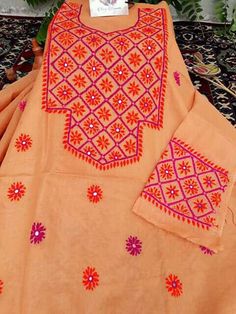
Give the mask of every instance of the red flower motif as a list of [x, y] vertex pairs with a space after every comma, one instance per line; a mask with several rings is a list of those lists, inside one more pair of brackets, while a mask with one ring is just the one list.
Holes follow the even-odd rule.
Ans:
[[88, 146], [85, 146], [83, 150], [85, 154], [91, 157], [96, 157], [97, 155], [97, 153], [95, 149], [91, 146], [87, 145]]
[[197, 199], [194, 203], [194, 207], [192, 207], [198, 211], [198, 212], [202, 212], [203, 213], [207, 208], [207, 203], [203, 201], [205, 200], [202, 199]]
[[163, 61], [162, 56], [158, 57], [157, 57], [154, 63], [155, 66], [158, 71], [161, 71], [161, 69], [163, 65]]
[[129, 34], [130, 35], [130, 39], [131, 38], [134, 40], [138, 40], [142, 38], [142, 35], [138, 32], [134, 31]]
[[93, 35], [89, 35], [86, 39], [88, 45], [94, 48], [97, 48], [102, 42], [102, 41], [101, 37], [91, 34]]
[[129, 154], [134, 153], [135, 153], [136, 149], [136, 142], [132, 141], [133, 140], [130, 140], [126, 141], [124, 145], [125, 151], [127, 151]]
[[180, 173], [185, 175], [186, 176], [191, 170], [191, 166], [190, 166], [188, 161], [182, 161], [179, 165], [178, 170]]
[[80, 134], [77, 130], [75, 131], [71, 131], [70, 134], [70, 141], [75, 145], [80, 144], [82, 140], [81, 132]]
[[131, 66], [132, 65], [135, 67], [140, 66], [140, 64], [142, 60], [140, 56], [140, 54], [139, 54], [135, 52], [133, 53], [131, 53], [128, 59]]
[[171, 199], [172, 198], [174, 199], [179, 196], [179, 191], [175, 185], [171, 185], [165, 190], [167, 190], [166, 192], [167, 196]]
[[178, 204], [173, 207], [177, 212], [184, 214], [189, 214], [189, 210], [186, 206], [185, 204]]
[[113, 85], [111, 81], [109, 80], [107, 79], [109, 78], [106, 78], [102, 79], [102, 80], [100, 84], [101, 88], [105, 93], [110, 92], [111, 92], [111, 91], [113, 87]]
[[79, 102], [74, 104], [73, 105], [71, 108], [73, 113], [77, 115], [78, 116], [82, 116], [85, 111], [85, 107], [82, 103], [81, 105]]
[[82, 282], [86, 290], [92, 290], [96, 288], [99, 284], [99, 275], [96, 271], [94, 267], [90, 267], [88, 266], [83, 272], [83, 278]]
[[113, 70], [113, 75], [115, 79], [119, 82], [121, 82], [125, 81], [128, 77], [128, 70], [124, 65], [118, 64], [120, 65], [116, 65], [116, 66]]
[[56, 73], [52, 71], [50, 71], [49, 79], [49, 83], [50, 85], [55, 84], [56, 84], [59, 78], [57, 73]]
[[26, 134], [22, 134], [16, 139], [15, 146], [17, 151], [20, 152], [24, 152], [31, 148], [32, 146], [32, 141], [30, 136]]
[[147, 27], [142, 28], [142, 32], [143, 32], [147, 35], [153, 35], [151, 34], [155, 33], [155, 29], [151, 27], [147, 26]]
[[45, 234], [46, 228], [41, 224], [43, 223], [34, 222], [32, 226], [30, 237], [30, 242], [33, 244], [39, 244], [45, 238]]
[[86, 54], [86, 50], [85, 47], [80, 44], [79, 44], [77, 45], [76, 45], [72, 51], [75, 58], [78, 58], [79, 60], [84, 58]]
[[53, 43], [50, 48], [50, 53], [51, 57], [57, 56], [58, 52], [59, 52], [59, 49], [57, 45], [56, 47]]
[[113, 151], [113, 152], [109, 154], [108, 158], [110, 159], [108, 160], [117, 160], [122, 158], [122, 156], [120, 152], [118, 151]]
[[129, 252], [131, 256], [136, 256], [140, 254], [142, 250], [142, 242], [136, 237], [138, 236], [129, 236], [129, 237], [126, 241], [126, 248], [127, 252]]
[[214, 194], [213, 192], [210, 198], [213, 204], [217, 206], [221, 203], [221, 193], [219, 192], [215, 192]]
[[96, 60], [92, 60], [87, 64], [86, 68], [87, 72], [88, 72], [89, 76], [93, 77], [97, 77], [101, 72], [102, 71], [102, 67], [100, 63], [99, 64]]
[[141, 72], [141, 78], [143, 82], [147, 84], [151, 84], [152, 83], [154, 79], [154, 75], [153, 72], [149, 69], [144, 68]]
[[112, 100], [113, 100], [113, 106], [117, 109], [115, 110], [123, 111], [127, 106], [127, 98], [121, 93], [119, 93], [115, 95]]
[[26, 106], [26, 102], [27, 101], [24, 100], [20, 101], [20, 103], [18, 105], [19, 110], [23, 112]]
[[100, 55], [103, 61], [107, 63], [111, 63], [114, 57], [114, 55], [112, 51], [107, 48], [103, 48], [105, 49], [102, 49]]
[[86, 85], [86, 81], [85, 77], [80, 74], [74, 76], [73, 81], [76, 87], [77, 86], [78, 88], [82, 88], [80, 87], [84, 88]]
[[140, 100], [139, 105], [139, 106], [142, 112], [147, 113], [148, 113], [152, 110], [153, 106], [153, 103], [150, 97], [144, 97]]
[[128, 93], [132, 95], [133, 96], [135, 96], [139, 94], [140, 90], [139, 84], [135, 82], [131, 82], [128, 86]]
[[183, 156], [186, 154], [186, 151], [180, 146], [176, 144], [174, 144], [174, 152], [178, 157], [182, 157]]
[[132, 112], [128, 112], [126, 116], [126, 118], [127, 122], [131, 124], [131, 125], [136, 124], [137, 124], [137, 123], [139, 119], [138, 113], [133, 111]]
[[187, 180], [185, 181], [183, 186], [185, 190], [186, 193], [192, 195], [197, 194], [198, 192], [198, 186], [197, 182], [192, 179]]
[[100, 136], [99, 135], [97, 142], [98, 146], [103, 150], [103, 149], [107, 149], [110, 144], [110, 143], [109, 141], [107, 137], [106, 139], [104, 135]]
[[214, 188], [212, 187], [216, 185], [215, 181], [216, 182], [211, 176], [205, 176], [207, 177], [203, 178], [203, 184], [208, 188]]
[[104, 121], [109, 121], [109, 120], [111, 116], [110, 110], [104, 107], [102, 108], [100, 108], [98, 112], [97, 111], [99, 119], [102, 119]]
[[156, 52], [156, 45], [154, 41], [150, 40], [146, 40], [142, 45], [143, 51], [145, 54], [146, 55], [148, 56]]
[[154, 98], [157, 99], [159, 99], [160, 93], [160, 88], [158, 87], [156, 87], [154, 88], [152, 93]]
[[70, 99], [72, 95], [72, 89], [66, 85], [62, 85], [64, 86], [60, 86], [57, 91], [57, 96], [63, 100], [65, 101]]
[[160, 169], [160, 174], [163, 179], [171, 179], [174, 173], [173, 170], [172, 166], [170, 164], [166, 164], [166, 163], [162, 165]]
[[90, 202], [97, 203], [102, 199], [103, 195], [101, 187], [97, 185], [93, 185], [89, 187], [87, 191], [87, 196], [90, 201]]
[[58, 62], [58, 67], [60, 71], [66, 74], [70, 72], [72, 72], [70, 71], [74, 69], [73, 68], [74, 64], [73, 64], [72, 60], [65, 56], [65, 57], [60, 58]]
[[98, 132], [99, 128], [99, 124], [96, 120], [92, 118], [89, 118], [85, 120], [84, 124], [83, 124], [85, 129], [87, 133], [91, 135], [92, 134], [96, 134]]
[[72, 44], [73, 42], [74, 36], [72, 35], [68, 32], [65, 32], [61, 33], [58, 37], [58, 38], [60, 42], [63, 46], [68, 46]]
[[176, 275], [171, 274], [165, 279], [166, 283], [166, 287], [167, 291], [172, 295], [170, 296], [178, 297], [183, 293], [182, 284], [179, 279]]
[[119, 36], [115, 41], [114, 44], [115, 47], [118, 51], [123, 52], [127, 51], [129, 47], [129, 43], [127, 39], [124, 37]]
[[86, 99], [87, 103], [91, 106], [97, 106], [101, 101], [101, 96], [96, 89], [93, 89], [89, 90], [86, 94]]
[[8, 192], [8, 197], [10, 201], [18, 201], [25, 195], [26, 187], [20, 182], [15, 182], [9, 187]]
[[0, 280], [0, 294], [3, 292], [4, 284], [2, 280]]
[[197, 159], [196, 164], [197, 168], [201, 171], [204, 171], [208, 170], [208, 166], [204, 163], [198, 160]]
[[212, 255], [216, 253], [212, 250], [208, 249], [208, 248], [201, 245], [199, 246], [202, 252], [207, 255]]
[[124, 126], [120, 123], [114, 123], [111, 128], [111, 133], [113, 137], [117, 140], [120, 140], [125, 134], [125, 130]]
[[[161, 200], [162, 198], [161, 193], [159, 189], [160, 188], [154, 187], [149, 187], [147, 190], [148, 193], [153, 197], [158, 200]], [[151, 180], [150, 177], [149, 180]]]

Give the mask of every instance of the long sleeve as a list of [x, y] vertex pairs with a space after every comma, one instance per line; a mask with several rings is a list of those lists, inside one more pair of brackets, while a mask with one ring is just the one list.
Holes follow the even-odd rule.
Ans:
[[236, 133], [234, 129], [207, 100], [207, 99], [196, 90], [192, 108], [174, 132], [171, 138], [151, 174], [140, 195], [134, 205], [133, 212], [158, 227], [200, 245], [206, 246], [216, 251], [222, 249], [221, 238], [225, 222], [227, 208], [235, 196], [232, 192], [236, 171]]

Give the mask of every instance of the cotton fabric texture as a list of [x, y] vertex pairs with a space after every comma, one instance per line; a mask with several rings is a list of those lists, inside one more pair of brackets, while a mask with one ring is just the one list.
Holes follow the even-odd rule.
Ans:
[[0, 313], [5, 314], [76, 314], [80, 313], [113, 314], [129, 313], [146, 314], [180, 313], [185, 314], [232, 314], [236, 312], [235, 291], [236, 261], [236, 233], [234, 217], [236, 204], [235, 173], [236, 169], [236, 131], [192, 84], [175, 39], [170, 11], [165, 1], [157, 5], [136, 4], [131, 8], [129, 16], [118, 17], [90, 18], [88, 1], [64, 3], [50, 24], [42, 67], [0, 92], [0, 156], [1, 160], [0, 175]]

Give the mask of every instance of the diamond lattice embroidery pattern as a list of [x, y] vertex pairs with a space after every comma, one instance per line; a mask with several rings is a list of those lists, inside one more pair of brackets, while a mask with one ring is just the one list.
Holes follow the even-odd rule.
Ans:
[[191, 223], [195, 226], [201, 227], [207, 230], [211, 227], [218, 228], [216, 217], [222, 201], [222, 195], [226, 188], [229, 181], [227, 171], [213, 164], [179, 139], [175, 138], [169, 142], [167, 149], [163, 153], [161, 159], [156, 166], [148, 181], [142, 193], [143, 197], [154, 204], [166, 213], [186, 222]]
[[64, 147], [75, 155], [95, 165], [100, 169], [107, 169], [111, 167], [124, 165], [138, 160], [142, 153], [142, 130], [144, 126], [159, 129], [162, 125], [167, 66], [166, 48], [167, 44], [166, 13], [164, 9], [139, 9], [137, 22], [132, 28], [108, 33], [93, 29], [83, 24], [80, 19], [81, 6], [64, 3], [51, 24], [49, 42], [43, 66], [44, 72], [43, 109], [49, 112], [61, 113], [66, 115], [65, 129], [63, 141]]

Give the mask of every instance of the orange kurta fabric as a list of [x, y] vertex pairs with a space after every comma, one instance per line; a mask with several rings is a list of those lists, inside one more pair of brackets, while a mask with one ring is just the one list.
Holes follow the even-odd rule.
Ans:
[[[165, 2], [155, 5], [135, 4], [127, 17], [90, 18], [87, 1], [63, 4], [50, 25], [42, 67], [38, 72], [1, 92], [0, 105], [1, 128], [3, 136], [0, 142], [3, 160], [0, 169], [0, 245], [1, 249], [0, 270], [0, 292], [1, 314], [26, 314], [129, 313], [146, 314], [163, 313], [224, 314], [235, 313], [236, 235], [234, 217], [235, 209], [236, 131], [193, 86], [175, 40], [170, 12]], [[28, 79], [33, 85], [25, 86]]]

